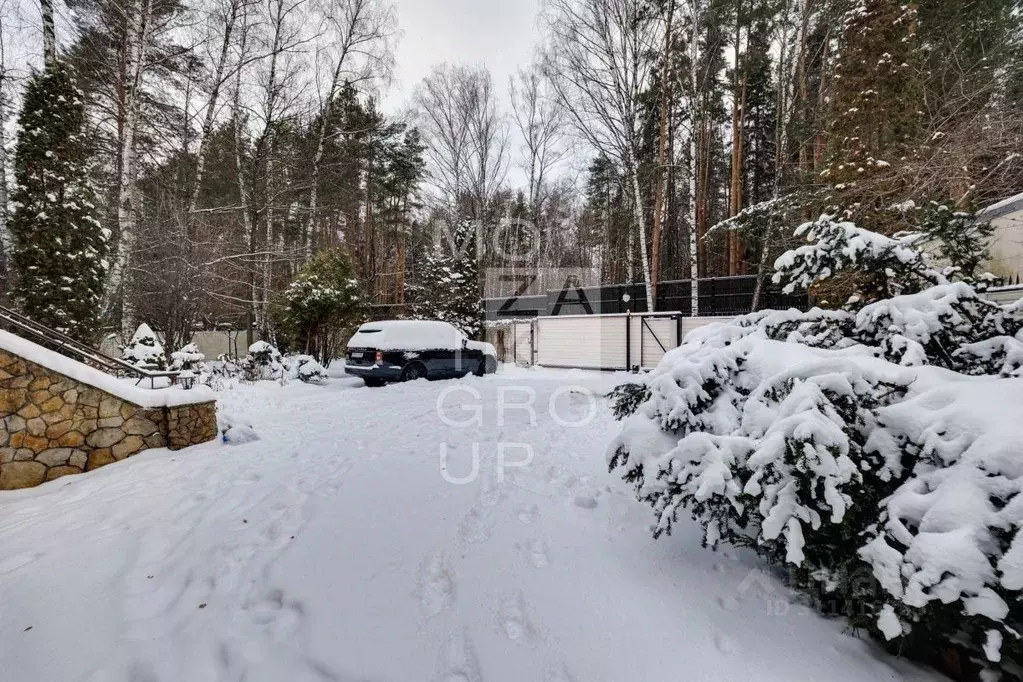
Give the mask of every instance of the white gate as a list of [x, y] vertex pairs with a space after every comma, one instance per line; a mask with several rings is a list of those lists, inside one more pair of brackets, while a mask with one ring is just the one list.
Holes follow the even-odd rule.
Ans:
[[538, 365], [555, 368], [621, 371], [636, 369], [651, 369], [659, 363], [667, 351], [677, 347], [688, 332], [707, 324], [728, 320], [730, 317], [689, 317], [676, 312], [628, 314], [542, 316], [529, 321], [511, 323], [511, 356], [517, 365]]

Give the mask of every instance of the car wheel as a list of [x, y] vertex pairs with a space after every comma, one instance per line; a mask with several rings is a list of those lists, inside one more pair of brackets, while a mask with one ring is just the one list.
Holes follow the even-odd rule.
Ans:
[[403, 369], [401, 376], [401, 381], [413, 381], [424, 378], [427, 378], [427, 371], [424, 365], [418, 362], [412, 362]]
[[486, 374], [492, 374], [496, 372], [496, 360], [489, 356], [485, 356], [478, 366], [474, 373], [477, 376], [483, 376]]
[[364, 382], [367, 387], [381, 387], [385, 385], [386, 381], [382, 379], [374, 378], [364, 378]]

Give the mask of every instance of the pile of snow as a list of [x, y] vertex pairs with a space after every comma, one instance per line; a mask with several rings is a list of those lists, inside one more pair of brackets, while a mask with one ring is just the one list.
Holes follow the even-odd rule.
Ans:
[[142, 323], [137, 329], [131, 340], [122, 350], [122, 359], [138, 368], [164, 370], [168, 364], [164, 350], [155, 333], [147, 324]]
[[[909, 650], [940, 647], [943, 642], [965, 646], [978, 660], [1016, 674], [1023, 669], [1023, 618], [1015, 605], [1023, 595], [1023, 422], [1014, 413], [1023, 402], [1023, 382], [1014, 377], [1023, 357], [1023, 319], [1016, 307], [1002, 307], [980, 300], [967, 284], [946, 284], [851, 311], [767, 312], [691, 331], [681, 347], [668, 353], [644, 383], [618, 388], [614, 394], [618, 414], [629, 415], [608, 453], [609, 461], [655, 511], [654, 534], [670, 533], [684, 509], [703, 526], [707, 546], [724, 542], [752, 548], [768, 560], [790, 566], [814, 600], [854, 605], [851, 622]], [[855, 576], [873, 574], [881, 590]]]
[[259, 435], [249, 419], [245, 418], [234, 412], [219, 410], [217, 416], [218, 426], [222, 442], [231, 445], [239, 445], [261, 439]]

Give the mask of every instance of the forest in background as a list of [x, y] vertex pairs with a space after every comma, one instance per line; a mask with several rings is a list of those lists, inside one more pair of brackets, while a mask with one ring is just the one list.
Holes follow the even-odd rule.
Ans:
[[[774, 257], [791, 243], [793, 226], [826, 211], [846, 215], [864, 227], [891, 235], [918, 222], [915, 213], [933, 205], [967, 212], [1023, 189], [1023, 133], [1020, 14], [1011, 0], [933, 0], [923, 3], [882, 0], [548, 0], [542, 5], [536, 59], [508, 83], [499, 83], [479, 64], [441, 64], [417, 86], [405, 112], [391, 117], [379, 111], [400, 34], [395, 6], [384, 0], [73, 0], [65, 7], [41, 1], [39, 47], [72, 67], [85, 100], [85, 162], [108, 243], [102, 308], [104, 328], [131, 333], [140, 321], [149, 322], [181, 346], [195, 328], [227, 324], [273, 336], [273, 302], [320, 249], [344, 252], [367, 300], [399, 312], [446, 291], [437, 270], [501, 266], [492, 236], [502, 239], [502, 250], [528, 254], [518, 266], [543, 275], [564, 268], [590, 268], [603, 283], [652, 282], [647, 295], [655, 299], [657, 281], [771, 272]], [[12, 244], [7, 228], [21, 92], [30, 70], [0, 49], [0, 150], [0, 207], [5, 263]], [[478, 226], [470, 264], [443, 263], [436, 250], [435, 225], [455, 230], [466, 221]]]

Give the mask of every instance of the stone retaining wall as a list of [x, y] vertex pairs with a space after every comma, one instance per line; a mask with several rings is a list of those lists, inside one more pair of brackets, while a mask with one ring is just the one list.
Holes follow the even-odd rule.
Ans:
[[0, 490], [31, 487], [63, 476], [91, 470], [128, 457], [148, 448], [167, 447], [173, 450], [215, 439], [217, 432], [215, 403], [211, 402], [173, 407], [147, 408], [136, 405], [0, 349]]

